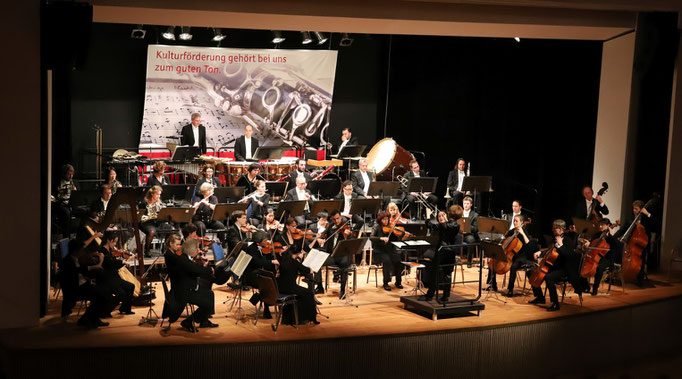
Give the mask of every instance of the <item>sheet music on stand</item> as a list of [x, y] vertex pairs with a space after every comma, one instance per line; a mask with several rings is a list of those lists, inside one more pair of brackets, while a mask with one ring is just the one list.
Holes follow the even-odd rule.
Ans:
[[315, 272], [319, 272], [319, 271], [329, 256], [329, 254], [320, 250], [316, 249], [311, 249], [307, 255], [303, 262], [303, 266], [311, 268]]
[[232, 272], [240, 279], [245, 270], [250, 262], [252, 258], [251, 256], [243, 251], [241, 251], [235, 262], [232, 267]]
[[429, 246], [431, 245], [428, 241], [422, 240], [408, 240], [404, 241], [404, 243], [409, 246]]

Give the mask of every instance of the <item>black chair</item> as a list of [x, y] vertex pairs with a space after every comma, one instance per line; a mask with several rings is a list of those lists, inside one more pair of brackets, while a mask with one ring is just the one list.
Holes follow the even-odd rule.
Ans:
[[[168, 276], [164, 276], [161, 281], [164, 293], [164, 306], [168, 306], [169, 309], [172, 309], [172, 306], [170, 302], [171, 297], [166, 281]], [[185, 304], [185, 311], [189, 318], [194, 312], [194, 308], [193, 304]], [[192, 332], [197, 334], [198, 330], [194, 324], [194, 321], [192, 319]], [[167, 330], [170, 330], [172, 322], [168, 321]], [[163, 328], [164, 320], [162, 317], [160, 327]]]
[[279, 293], [277, 284], [274, 278], [270, 275], [264, 275], [258, 274], [257, 277], [261, 299], [256, 314], [254, 326], [258, 321], [258, 317], [264, 302], [267, 306], [271, 306], [275, 307], [275, 323], [271, 328], [276, 332], [281, 322], [283, 307], [287, 305], [294, 305], [295, 324], [294, 327], [298, 324], [298, 308], [296, 295], [287, 295]]

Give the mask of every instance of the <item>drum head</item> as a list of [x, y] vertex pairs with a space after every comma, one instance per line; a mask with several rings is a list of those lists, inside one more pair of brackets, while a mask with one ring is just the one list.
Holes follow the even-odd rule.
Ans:
[[389, 165], [393, 161], [396, 151], [397, 144], [392, 138], [386, 138], [379, 141], [369, 152], [367, 156], [368, 170], [374, 170], [378, 174], [384, 171]]

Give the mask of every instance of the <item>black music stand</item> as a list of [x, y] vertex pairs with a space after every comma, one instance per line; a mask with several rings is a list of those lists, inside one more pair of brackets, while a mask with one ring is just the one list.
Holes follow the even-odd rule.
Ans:
[[[334, 186], [338, 184], [338, 179], [323, 179], [317, 180], [312, 180], [307, 183], [307, 189], [319, 199], [321, 198], [320, 194], [330, 194], [336, 191], [335, 190]], [[329, 197], [337, 196], [338, 192], [330, 196]]]
[[366, 196], [378, 196], [381, 200], [386, 196], [393, 198], [398, 197], [399, 187], [400, 189], [400, 183], [396, 181], [374, 181], [376, 182], [371, 182]]
[[592, 240], [595, 236], [599, 234], [600, 232], [596, 226], [590, 221], [586, 221], [586, 220], [573, 217], [572, 220], [575, 227], [577, 233], [587, 239]]
[[492, 192], [492, 176], [465, 176], [462, 183], [461, 192], [473, 192], [473, 200], [474, 210], [478, 213], [479, 209], [478, 209], [476, 200], [479, 192]]
[[192, 161], [196, 157], [200, 155], [200, 147], [195, 146], [180, 145], [182, 146], [177, 146], [173, 152], [171, 160], [176, 161]]
[[193, 214], [193, 208], [177, 207], [167, 207], [162, 209], [158, 213], [157, 220], [162, 221], [179, 224], [192, 222], [191, 221]]
[[232, 213], [236, 211], [242, 211], [246, 213], [246, 209], [248, 208], [249, 203], [234, 203], [226, 204], [220, 203], [222, 204], [217, 204], [213, 212], [212, 216], [212, 220], [220, 221], [221, 222], [229, 218]]
[[288, 188], [289, 180], [285, 180], [280, 182], [276, 181], [269, 181], [265, 182], [266, 186], [266, 191], [270, 194], [271, 198], [277, 197], [282, 198], [284, 197]]
[[338, 153], [335, 158], [340, 159], [345, 159], [352, 158], [361, 157], [363, 153], [366, 149], [368, 145], [345, 145]]
[[[491, 258], [499, 261], [506, 262], [508, 261], [503, 249], [502, 245], [485, 241], [482, 241], [480, 245], [483, 251], [483, 256], [487, 258]], [[496, 292], [490, 287], [486, 296], [484, 300], [486, 300], [493, 294], [498, 301], [502, 301], [505, 305], [507, 301], [503, 299], [499, 299]], [[494, 269], [490, 268], [491, 275], [497, 275], [494, 271]]]
[[185, 200], [188, 190], [190, 193], [190, 197], [192, 191], [190, 190], [191, 186], [184, 184], [173, 184], [169, 185], [162, 185], [161, 201], [166, 201], [170, 200], [174, 202], [179, 201]]
[[244, 197], [245, 189], [244, 187], [219, 187], [214, 189], [214, 194], [217, 198], [219, 203], [235, 203], [240, 200]]
[[[342, 258], [340, 257], [348, 256], [353, 257], [361, 252], [364, 247], [366, 243], [367, 238], [357, 238], [355, 239], [348, 239], [339, 241], [333, 251], [332, 256]], [[350, 305], [354, 305], [351, 298], [351, 294], [348, 287], [348, 281], [346, 278], [345, 282], [345, 286], [344, 290], [346, 303]], [[341, 272], [341, 275], [348, 275], [348, 271], [344, 271], [346, 272]], [[348, 269], [339, 269], [343, 271]], [[358, 307], [357, 305], [354, 306]]]
[[286, 213], [289, 215], [286, 217], [294, 217], [303, 215], [305, 207], [307, 200], [301, 200], [299, 201], [284, 201], [279, 203], [277, 208], [275, 212], [275, 219], [279, 220], [282, 219], [282, 214]]
[[407, 193], [416, 192], [431, 192], [431, 193], [435, 192], [438, 179], [437, 177], [414, 177], [409, 179], [407, 186]]
[[99, 190], [77, 190], [72, 192], [69, 200], [69, 204], [72, 208], [82, 206], [88, 206], [101, 197], [101, 194]]
[[281, 159], [284, 152], [289, 148], [285, 146], [259, 146], [254, 153], [251, 160], [274, 160]]
[[489, 240], [493, 240], [493, 234], [500, 234], [505, 235], [509, 230], [509, 222], [504, 219], [500, 219], [483, 217], [479, 216], [477, 220], [478, 220], [478, 224], [479, 234], [484, 233], [489, 233]]
[[382, 199], [362, 199], [358, 198], [351, 201], [350, 215], [362, 215], [363, 222], [366, 219], [367, 215], [371, 215], [373, 217], [378, 213], [381, 208]]
[[319, 200], [314, 202], [311, 211], [311, 215], [316, 215], [320, 212], [324, 211], [328, 214], [335, 210], [341, 210], [342, 205], [344, 200]]

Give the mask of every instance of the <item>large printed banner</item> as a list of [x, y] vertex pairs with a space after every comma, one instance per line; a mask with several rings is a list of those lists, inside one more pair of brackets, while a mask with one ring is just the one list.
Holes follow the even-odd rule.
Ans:
[[207, 147], [216, 149], [233, 147], [235, 139], [242, 135], [246, 124], [252, 124], [255, 136], [264, 145], [285, 145], [317, 148], [325, 144], [331, 109], [337, 52], [330, 50], [282, 50], [217, 48], [150, 45], [148, 50], [145, 103], [140, 147], [164, 147], [167, 142], [180, 142], [169, 137], [180, 135], [183, 126], [190, 123], [191, 113], [201, 113], [201, 122], [206, 128]]

